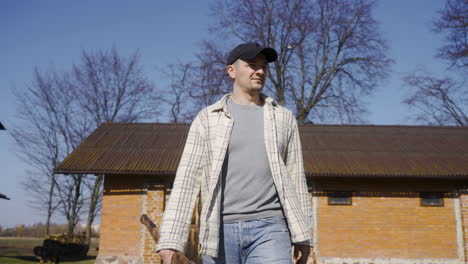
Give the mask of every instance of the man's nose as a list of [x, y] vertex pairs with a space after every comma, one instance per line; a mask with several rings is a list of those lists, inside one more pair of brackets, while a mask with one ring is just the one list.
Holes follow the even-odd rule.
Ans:
[[265, 74], [265, 69], [264, 71], [263, 67], [258, 67], [256, 71], [256, 74], [263, 75]]

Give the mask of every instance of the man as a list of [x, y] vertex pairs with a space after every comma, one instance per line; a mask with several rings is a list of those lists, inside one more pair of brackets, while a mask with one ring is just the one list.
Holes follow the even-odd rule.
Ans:
[[301, 256], [297, 263], [306, 263], [309, 254], [311, 241], [311, 209], [303, 166], [302, 152], [297, 125], [294, 117], [291, 112], [260, 92], [265, 84], [268, 63], [276, 61], [278, 56], [276, 50], [254, 43], [244, 43], [234, 48], [229, 55], [227, 65], [227, 72], [233, 81], [233, 93], [224, 96], [220, 101], [203, 109], [193, 121], [176, 175], [169, 202], [163, 217], [160, 242], [157, 250], [165, 263], [170, 263], [170, 259], [174, 251], [183, 251], [191, 222], [191, 217], [198, 194], [201, 193], [201, 206], [199, 240], [204, 263], [225, 263], [229, 264], [246, 263], [291, 263], [291, 245], [294, 245], [294, 258]]

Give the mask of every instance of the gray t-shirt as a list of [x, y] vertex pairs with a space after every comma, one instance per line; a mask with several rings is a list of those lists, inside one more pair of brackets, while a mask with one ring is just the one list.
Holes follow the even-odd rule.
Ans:
[[226, 156], [223, 164], [222, 175], [223, 179], [222, 212], [223, 222], [227, 223], [239, 221], [251, 220], [280, 215], [282, 215], [281, 207], [273, 180], [266, 151], [264, 136], [263, 106], [253, 105], [238, 105], [228, 98], [227, 105], [228, 111], [233, 119], [233, 127]]

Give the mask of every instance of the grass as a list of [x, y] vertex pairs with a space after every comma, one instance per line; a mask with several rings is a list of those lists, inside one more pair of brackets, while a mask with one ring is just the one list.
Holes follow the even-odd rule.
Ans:
[[[26, 264], [39, 263], [38, 258], [34, 257], [33, 248], [36, 246], [42, 246], [43, 238], [31, 238], [9, 237], [0, 237], [0, 264]], [[96, 248], [98, 244], [98, 240], [94, 239], [93, 238], [90, 249], [88, 253], [88, 258], [84, 260], [75, 261], [62, 261], [59, 263], [91, 264], [95, 264], [95, 258], [97, 254]]]
[[[39, 261], [37, 258], [19, 257], [0, 257], [0, 264], [26, 264], [39, 263]], [[91, 258], [93, 259], [78, 261], [60, 261], [60, 263], [64, 263], [71, 264], [73, 263], [78, 264], [94, 264], [95, 262], [95, 258]]]

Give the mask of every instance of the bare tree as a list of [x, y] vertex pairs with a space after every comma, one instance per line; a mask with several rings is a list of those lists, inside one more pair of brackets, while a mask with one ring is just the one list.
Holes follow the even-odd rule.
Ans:
[[[36, 68], [34, 72], [34, 79], [31, 85], [24, 91], [14, 91], [19, 103], [19, 119], [23, 121], [22, 127], [13, 127], [10, 131], [16, 143], [17, 150], [21, 157], [35, 168], [35, 172], [30, 172], [23, 184], [25, 188], [30, 194], [34, 206], [42, 212], [46, 214], [46, 234], [49, 234], [49, 228], [52, 216], [60, 204], [55, 198], [58, 178], [52, 172], [53, 169], [63, 157], [63, 152], [66, 147], [66, 143], [62, 141], [62, 133], [59, 122], [61, 118], [62, 110], [69, 107], [70, 97], [63, 97], [60, 88], [63, 82], [58, 73], [42, 73]], [[65, 89], [65, 92], [70, 91]]]
[[60, 205], [59, 210], [63, 216], [67, 219], [68, 223], [67, 234], [69, 238], [72, 236], [74, 230], [80, 219], [80, 215], [83, 211], [84, 201], [85, 197], [85, 193], [83, 189], [83, 182], [86, 175], [74, 174], [66, 177], [62, 177], [61, 180], [57, 186], [57, 192], [56, 194], [59, 199]]
[[[91, 234], [91, 227], [100, 206], [100, 195], [102, 191], [103, 175], [98, 175], [92, 180], [85, 175], [54, 176], [52, 170], [96, 128], [103, 122], [133, 122], [147, 118], [155, 114], [153, 89], [153, 85], [146, 79], [137, 52], [128, 57], [120, 56], [115, 48], [108, 51], [87, 52], [83, 50], [81, 62], [77, 64], [68, 72], [59, 72], [52, 70], [42, 74], [36, 69], [34, 81], [26, 91], [17, 94], [18, 101], [21, 106], [19, 116], [24, 121], [21, 127], [14, 128], [12, 134], [17, 143], [19, 153], [29, 162], [41, 169], [44, 180], [37, 184], [42, 188], [33, 188], [29, 190], [40, 195], [43, 191], [42, 186], [47, 184], [51, 203], [50, 209], [58, 208], [67, 219], [69, 223], [68, 232], [70, 236], [79, 220], [80, 214], [85, 211], [84, 206], [88, 204], [87, 231], [87, 241], [89, 242]], [[32, 175], [27, 180], [37, 178]]]
[[438, 79], [425, 72], [420, 73], [416, 72], [404, 78], [405, 83], [412, 88], [412, 93], [404, 99], [404, 103], [418, 110], [418, 112], [415, 117], [416, 120], [430, 125], [445, 125], [468, 126], [468, 90], [465, 83], [449, 78], [444, 78]]
[[193, 68], [191, 63], [180, 63], [170, 65], [165, 69], [160, 70], [164, 76], [170, 80], [169, 89], [160, 92], [160, 98], [165, 103], [169, 110], [169, 121], [177, 123], [180, 122], [187, 122], [191, 120], [191, 115], [193, 114], [193, 110], [191, 106], [191, 99], [189, 95], [190, 83], [190, 79]]
[[142, 119], [149, 118], [156, 114], [154, 105], [147, 99], [153, 97], [153, 85], [146, 77], [142, 67], [139, 61], [139, 53], [135, 52], [127, 58], [120, 55], [115, 48], [110, 49], [112, 50], [92, 52], [83, 51], [81, 63], [73, 66], [73, 76], [76, 83], [76, 94], [80, 106], [88, 116], [92, 117], [94, 127], [104, 122], [134, 122]]
[[232, 1], [224, 0], [215, 2], [212, 8], [213, 14], [218, 20], [210, 29], [231, 43], [255, 41], [277, 49], [279, 53], [279, 58], [268, 71], [270, 83], [266, 88], [272, 92], [280, 104], [293, 106], [299, 123], [338, 120], [342, 122], [360, 122], [365, 109], [362, 99], [373, 91], [377, 83], [387, 76], [391, 61], [386, 55], [386, 43], [378, 32], [377, 23], [371, 14], [376, 1], [370, 0], [342, 1], [334, 0], [298, 0], [294, 1], [268, 0], [255, 1], [251, 0]]
[[447, 0], [444, 9], [439, 12], [440, 16], [438, 20], [434, 21], [434, 26], [433, 30], [438, 33], [446, 34], [445, 45], [439, 48], [438, 56], [451, 62], [451, 66], [465, 70], [468, 65], [468, 0]]
[[169, 110], [169, 120], [172, 122], [189, 122], [194, 118], [198, 111], [204, 107], [214, 103], [223, 95], [232, 90], [232, 84], [226, 72], [226, 68], [225, 53], [218, 48], [213, 42], [207, 41], [203, 41], [200, 45], [200, 52], [196, 54], [195, 59], [189, 62], [179, 62], [170, 66], [160, 71], [171, 81], [166, 89], [160, 90], [161, 98]]
[[226, 55], [213, 41], [203, 41], [200, 46], [201, 50], [196, 56], [196, 60], [193, 64], [191, 83], [190, 95], [194, 100], [195, 105], [203, 107], [214, 103], [218, 100], [220, 96], [232, 91], [232, 83], [226, 71]]
[[456, 69], [459, 71], [451, 71], [450, 76], [438, 77], [423, 70], [418, 70], [404, 77], [403, 80], [409, 88], [410, 92], [403, 102], [418, 111], [415, 117], [416, 121], [421, 121], [430, 125], [447, 125], [468, 126], [468, 91], [466, 81], [466, 74], [468, 63], [468, 0], [447, 0], [444, 9], [439, 12], [440, 18], [434, 22], [434, 31], [447, 34], [445, 45], [439, 49], [437, 56], [449, 62], [449, 69]]
[[[120, 55], [115, 48], [108, 51], [87, 52], [83, 50], [81, 64], [73, 65], [73, 75], [75, 79], [76, 88], [74, 90], [79, 107], [84, 113], [85, 120], [91, 120], [90, 124], [84, 121], [80, 132], [76, 134], [80, 138], [80, 142], [93, 130], [103, 122], [134, 122], [140, 120], [149, 118], [156, 113], [155, 108], [158, 104], [148, 98], [155, 99], [153, 92], [154, 87], [145, 76], [142, 67], [139, 63], [139, 54], [136, 52], [127, 58]], [[91, 236], [91, 228], [97, 212], [96, 208], [99, 208], [100, 198], [102, 193], [101, 188], [103, 180], [103, 175], [97, 175], [93, 185], [89, 185], [90, 196], [87, 221], [86, 238], [89, 243]]]
[[101, 210], [102, 202], [101, 204], [102, 198], [102, 187], [104, 179], [104, 175], [98, 175], [94, 181], [85, 181], [86, 186], [91, 192], [89, 197], [88, 206], [88, 215], [86, 229], [85, 231], [86, 235], [86, 242], [89, 246], [91, 242], [92, 230], [93, 232], [92, 225], [97, 216]]

